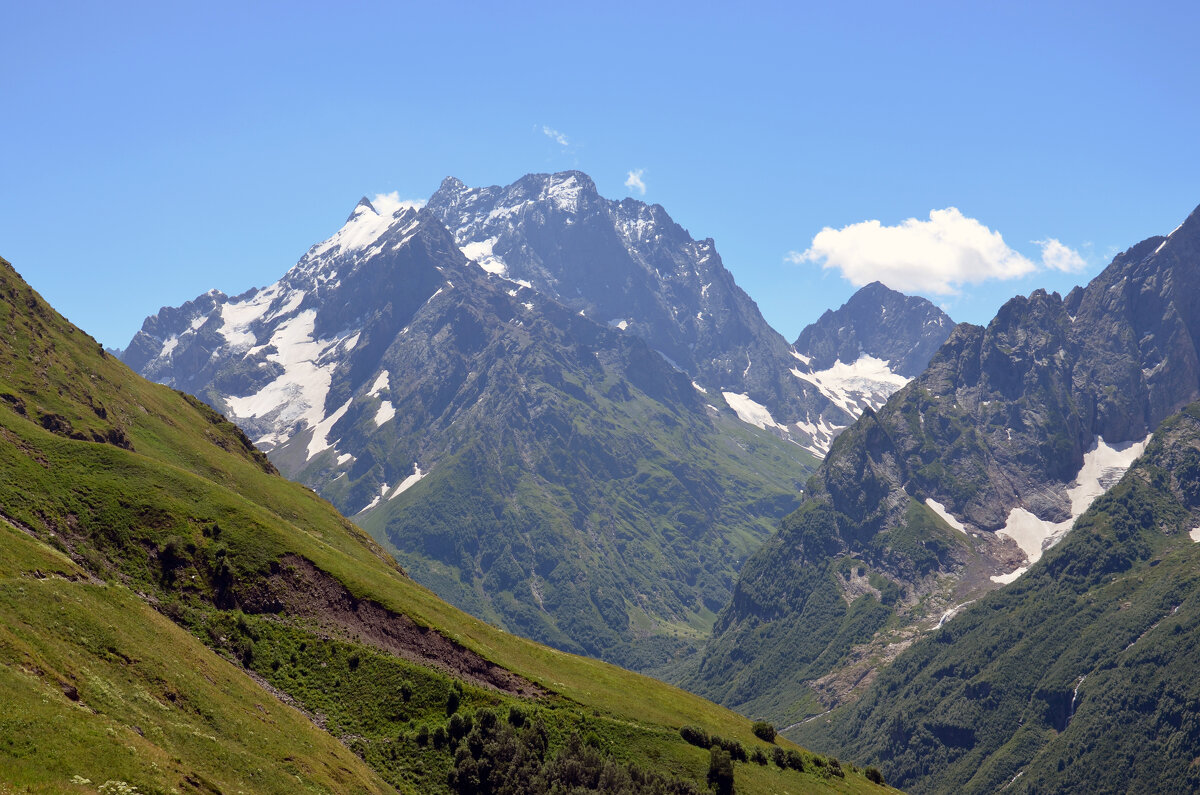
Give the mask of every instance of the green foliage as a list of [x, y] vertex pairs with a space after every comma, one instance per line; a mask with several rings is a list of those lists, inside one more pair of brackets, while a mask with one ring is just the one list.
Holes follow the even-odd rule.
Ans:
[[456, 747], [452, 766], [446, 777], [451, 791], [465, 795], [524, 795], [528, 793], [567, 792], [598, 792], [631, 795], [635, 793], [660, 793], [664, 795], [697, 795], [701, 791], [691, 782], [615, 761], [606, 757], [591, 745], [582, 741], [578, 733], [572, 733], [560, 750], [551, 751], [549, 741], [550, 734], [540, 718], [519, 729], [497, 719], [493, 712], [485, 710], [480, 712], [473, 728]]
[[[538, 420], [488, 431], [486, 442], [467, 440], [442, 456], [434, 470], [400, 498], [387, 501], [358, 519], [375, 538], [389, 547], [413, 577], [453, 603], [511, 631], [574, 653], [585, 653], [644, 671], [694, 654], [707, 635], [715, 613], [727, 603], [738, 567], [775, 528], [778, 520], [796, 506], [800, 480], [816, 462], [797, 447], [722, 416], [699, 424], [685, 416], [665, 415], [653, 401], [635, 390], [619, 401], [597, 393], [586, 403], [551, 392], [538, 407]], [[529, 467], [526, 461], [554, 462], [551, 472]]]
[[710, 761], [707, 779], [711, 789], [720, 795], [731, 795], [734, 791], [734, 769], [732, 760], [729, 752], [715, 745], [710, 749]]
[[766, 742], [773, 743], [776, 735], [776, 731], [773, 725], [767, 721], [759, 720], [752, 723], [752, 730], [755, 735]]

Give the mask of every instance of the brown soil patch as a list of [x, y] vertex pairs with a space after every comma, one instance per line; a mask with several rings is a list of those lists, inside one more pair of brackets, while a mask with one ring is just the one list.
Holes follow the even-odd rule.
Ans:
[[289, 555], [282, 559], [279, 569], [267, 578], [265, 593], [238, 595], [239, 606], [250, 612], [284, 612], [288, 615], [316, 620], [319, 626], [353, 640], [419, 664], [430, 666], [477, 685], [528, 698], [546, 695], [547, 691], [525, 678], [489, 661], [431, 628], [419, 625], [408, 616], [396, 613], [371, 600], [354, 597], [341, 583], [300, 556]]

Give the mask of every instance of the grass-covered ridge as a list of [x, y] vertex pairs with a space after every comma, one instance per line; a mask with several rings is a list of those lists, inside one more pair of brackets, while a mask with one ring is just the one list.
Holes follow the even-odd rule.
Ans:
[[[552, 782], [568, 768], [644, 785], [651, 770], [677, 791], [706, 787], [711, 754], [682, 739], [679, 728], [691, 724], [750, 749], [770, 747], [752, 734], [750, 721], [685, 692], [603, 663], [542, 647], [474, 620], [413, 583], [374, 543], [310, 490], [279, 477], [236, 429], [197, 401], [137, 377], [53, 311], [4, 262], [0, 267], [0, 570], [0, 685], [7, 693], [0, 767], [14, 784], [41, 791], [94, 791], [107, 781], [124, 782], [140, 791], [270, 791], [257, 776], [315, 791], [450, 791], [451, 772], [480, 775], [493, 746], [525, 749], [526, 773]], [[808, 765], [803, 771], [751, 762], [734, 762], [737, 791], [864, 790], [872, 785], [852, 766]]]

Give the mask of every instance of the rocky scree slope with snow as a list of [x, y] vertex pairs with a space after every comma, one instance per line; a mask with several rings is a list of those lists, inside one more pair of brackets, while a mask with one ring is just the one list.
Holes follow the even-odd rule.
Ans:
[[521, 635], [643, 669], [693, 651], [730, 595], [737, 568], [796, 504], [800, 483], [816, 462], [801, 447], [738, 421], [718, 395], [704, 393], [638, 336], [595, 322], [532, 288], [489, 272], [465, 257], [456, 241], [427, 208], [363, 200], [337, 235], [311, 249], [278, 283], [231, 298], [215, 291], [149, 319], [124, 354], [125, 361], [150, 377], [196, 394], [238, 423], [284, 473], [311, 486], [391, 549], [415, 578], [455, 604]]
[[1093, 499], [1122, 475], [1159, 422], [1200, 395], [1196, 340], [1200, 335], [1200, 213], [1194, 213], [1168, 237], [1153, 237], [1126, 251], [1088, 285], [1063, 298], [1040, 291], [1009, 301], [987, 327], [959, 324], [924, 373], [841, 435], [807, 487], [806, 501], [747, 563], [690, 687], [745, 712], [769, 715], [786, 726], [855, 697], [885, 663], [955, 608], [1015, 578], [1062, 536]]

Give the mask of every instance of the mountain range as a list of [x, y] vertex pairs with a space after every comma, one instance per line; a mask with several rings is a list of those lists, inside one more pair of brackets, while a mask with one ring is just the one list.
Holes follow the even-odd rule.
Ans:
[[[871, 283], [786, 344], [733, 281], [710, 240], [696, 241], [657, 206], [601, 198], [585, 174], [564, 172], [476, 190], [448, 178], [427, 203], [362, 199], [336, 235], [315, 246], [276, 283], [232, 298], [216, 290], [149, 318], [121, 357], [140, 372], [204, 400], [136, 381], [8, 274], [8, 380], [0, 383], [10, 486], [4, 500], [13, 578], [51, 571], [72, 584], [90, 577], [133, 590], [111, 592], [133, 616], [149, 603], [200, 642], [297, 702], [367, 764], [337, 773], [419, 788], [438, 778], [466, 792], [496, 757], [474, 753], [496, 738], [523, 748], [522, 718], [500, 739], [496, 706], [541, 714], [545, 698], [566, 698], [548, 733], [571, 764], [603, 764], [569, 735], [583, 707], [599, 720], [585, 746], [669, 771], [641, 789], [688, 792], [695, 764], [675, 743], [711, 746], [710, 784], [739, 747], [710, 733], [746, 734], [729, 713], [607, 666], [531, 644], [491, 626], [655, 673], [825, 753], [872, 763], [868, 777], [917, 791], [1190, 790], [1198, 786], [1195, 654], [1200, 506], [1200, 209], [1173, 231], [1125, 250], [1095, 279], [1065, 296], [1039, 291], [1009, 300], [987, 326], [955, 325], [932, 304]], [[436, 776], [412, 766], [426, 743], [407, 733], [447, 695], [456, 707], [464, 697], [493, 733], [438, 757]], [[355, 670], [377, 679], [394, 664], [369, 655], [383, 650], [442, 671], [404, 674], [419, 704], [364, 721], [348, 712], [387, 703]], [[859, 786], [832, 757], [797, 755], [807, 785]], [[774, 791], [791, 753], [777, 748], [774, 764], [739, 766], [750, 791]], [[466, 618], [411, 583], [389, 552], [417, 579], [485, 621]], [[401, 613], [451, 643], [412, 644]], [[23, 605], [13, 619], [42, 639], [45, 619]], [[358, 524], [343, 521], [315, 495], [278, 477], [277, 470], [316, 489]], [[616, 736], [643, 701], [650, 710], [631, 736]], [[20, 670], [42, 676], [52, 665], [27, 654]], [[331, 679], [312, 666], [348, 654]], [[38, 647], [66, 662], [62, 638]], [[538, 775], [557, 775], [544, 745]], [[66, 699], [79, 678], [54, 675]]]
[[722, 264], [711, 240], [696, 242], [658, 206], [602, 199], [586, 174], [530, 175], [505, 188], [470, 189], [448, 178], [424, 207], [383, 198], [359, 202], [341, 230], [309, 251], [278, 283], [231, 298], [217, 290], [148, 318], [121, 358], [148, 377], [197, 395], [239, 424], [282, 472], [314, 488], [388, 547], [417, 579], [465, 610], [527, 637], [643, 670], [660, 666], [695, 652], [730, 595], [738, 568], [797, 504], [803, 481], [837, 430], [906, 382], [954, 326], [934, 305], [873, 284], [789, 345], [768, 325]]

